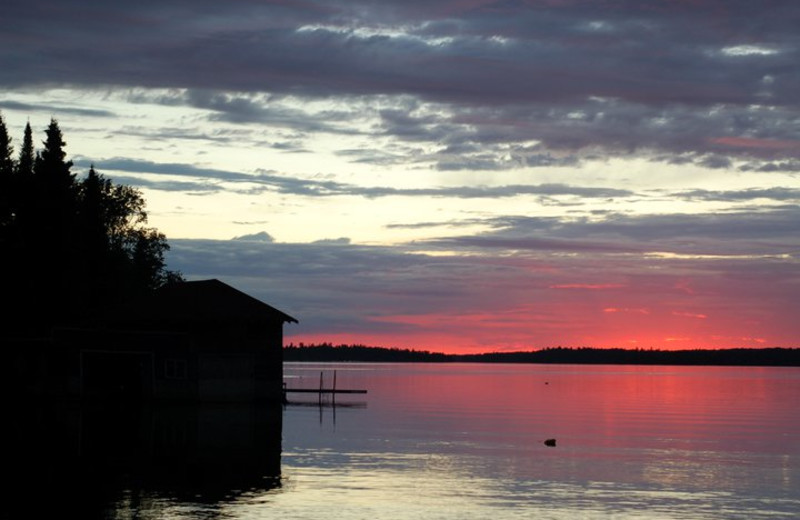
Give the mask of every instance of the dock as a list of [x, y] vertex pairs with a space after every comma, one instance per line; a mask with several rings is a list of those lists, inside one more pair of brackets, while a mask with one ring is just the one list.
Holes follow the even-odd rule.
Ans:
[[318, 389], [308, 388], [299, 388], [295, 389], [291, 388], [285, 388], [284, 391], [286, 393], [307, 393], [330, 394], [366, 394], [368, 390], [354, 389], [348, 389], [322, 388]]
[[287, 395], [289, 393], [307, 393], [318, 394], [321, 403], [323, 395], [331, 395], [334, 402], [336, 394], [367, 394], [367, 389], [345, 389], [337, 388], [337, 376], [336, 371], [334, 371], [333, 378], [333, 383], [331, 387], [325, 387], [323, 373], [320, 373], [319, 388], [289, 388], [284, 381], [283, 390], [283, 397], [284, 403], [288, 402]]

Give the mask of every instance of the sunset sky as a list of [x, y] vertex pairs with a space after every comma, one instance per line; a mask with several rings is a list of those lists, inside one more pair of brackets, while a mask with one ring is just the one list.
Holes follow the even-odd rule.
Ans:
[[800, 347], [800, 3], [796, 0], [381, 0], [140, 0], [133, 2], [14, 0], [3, 3], [0, 37], [0, 109], [18, 150], [25, 122], [30, 122], [38, 145], [52, 116], [59, 121], [76, 174], [84, 175], [91, 164], [113, 181], [142, 190], [152, 225], [165, 234], [171, 245], [167, 263], [190, 279], [217, 278], [300, 319], [285, 328], [287, 342], [342, 342], [452, 352], [524, 350], [556, 346], [652, 348]]

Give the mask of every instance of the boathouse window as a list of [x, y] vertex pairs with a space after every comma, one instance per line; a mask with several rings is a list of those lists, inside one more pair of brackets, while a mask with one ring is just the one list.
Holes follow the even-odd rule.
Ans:
[[170, 358], [165, 360], [165, 368], [164, 373], [166, 379], [186, 379], [188, 373], [186, 360]]

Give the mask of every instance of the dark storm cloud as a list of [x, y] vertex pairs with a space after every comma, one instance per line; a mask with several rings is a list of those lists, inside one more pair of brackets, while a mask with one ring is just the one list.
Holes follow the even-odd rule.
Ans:
[[[618, 0], [393, 2], [353, 1], [260, 2], [148, 1], [129, 3], [66, 0], [58, 3], [35, 0], [4, 6], [4, 29], [0, 37], [0, 87], [19, 89], [62, 85], [178, 88], [191, 91], [189, 103], [212, 111], [219, 120], [240, 123], [282, 121], [299, 125], [297, 114], [283, 114], [251, 97], [261, 95], [358, 99], [364, 96], [402, 96], [449, 107], [449, 113], [435, 122], [424, 116], [381, 113], [385, 132], [400, 139], [417, 140], [447, 134], [460, 140], [470, 131], [474, 143], [541, 141], [548, 149], [573, 150], [596, 147], [618, 154], [647, 150], [701, 154], [694, 161], [714, 167], [725, 167], [725, 157], [754, 157], [762, 161], [800, 157], [800, 32], [800, 6], [793, 0], [699, 0], [691, 2]], [[495, 157], [472, 157], [459, 164], [441, 159], [440, 168], [498, 168]]]

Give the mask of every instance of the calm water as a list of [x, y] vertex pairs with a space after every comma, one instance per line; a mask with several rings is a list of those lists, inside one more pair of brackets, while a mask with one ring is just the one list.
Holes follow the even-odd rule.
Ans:
[[[335, 370], [338, 388], [367, 388], [367, 395], [343, 395], [320, 403], [316, 395], [290, 394], [291, 403], [282, 410], [282, 439], [275, 436], [275, 411], [219, 407], [188, 410], [154, 410], [133, 419], [123, 413], [118, 432], [128, 432], [126, 439], [92, 427], [92, 416], [105, 425], [109, 411], [67, 413], [61, 423], [80, 422], [80, 436], [60, 436], [67, 450], [78, 449], [78, 459], [48, 464], [50, 488], [71, 478], [63, 463], [83, 464], [77, 489], [65, 486], [55, 503], [53, 489], [36, 489], [35, 495], [61, 512], [116, 519], [314, 519], [318, 518], [371, 519], [640, 518], [644, 519], [761, 518], [800, 518], [800, 369], [763, 368], [452, 364], [291, 364], [284, 366], [288, 387], [318, 387], [321, 372], [329, 386]], [[92, 449], [102, 455], [88, 464]], [[544, 439], [557, 440], [556, 447], [545, 446]]]

